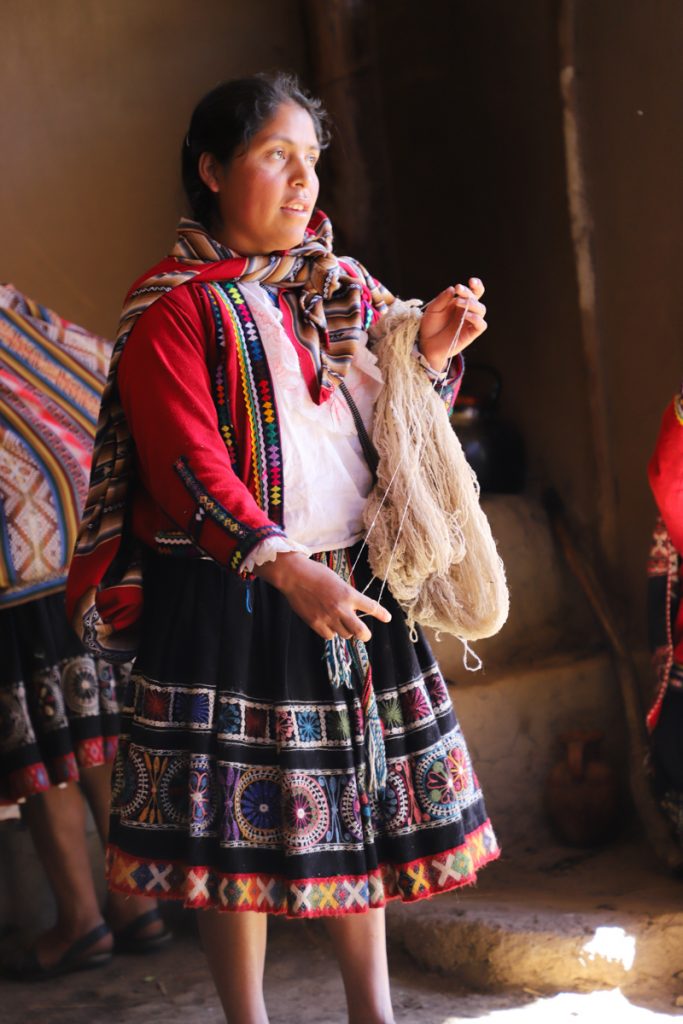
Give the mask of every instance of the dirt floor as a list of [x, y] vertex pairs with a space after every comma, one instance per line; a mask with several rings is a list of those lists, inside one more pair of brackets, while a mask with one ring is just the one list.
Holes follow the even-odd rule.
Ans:
[[[0, 982], [0, 1020], [5, 1024], [197, 1024], [223, 1024], [223, 1017], [212, 988], [200, 949], [190, 927], [181, 928], [173, 944], [148, 957], [119, 956], [104, 968], [34, 985]], [[392, 957], [392, 979], [396, 1020], [402, 1024], [459, 1024], [464, 1021], [484, 1020], [489, 1024], [601, 1024], [656, 1024], [681, 1018], [631, 1004], [616, 990], [586, 994], [562, 994], [540, 999], [534, 993], [478, 994], [456, 988], [444, 977], [417, 972], [405, 958]], [[271, 926], [265, 990], [272, 1024], [343, 1024], [346, 1020], [342, 987], [325, 938], [318, 925], [274, 921]]]
[[[459, 1024], [477, 1019], [492, 1024], [643, 1024], [683, 1019], [683, 952], [683, 883], [659, 864], [645, 844], [628, 835], [620, 842], [598, 851], [580, 851], [547, 845], [515, 851], [484, 872], [477, 887], [410, 907], [393, 904], [389, 911], [390, 961], [397, 1024]], [[163, 910], [177, 936], [172, 944], [148, 957], [117, 956], [106, 967], [41, 984], [18, 984], [0, 979], [0, 1024], [223, 1024], [223, 1018], [196, 938], [193, 915], [167, 903]], [[265, 991], [272, 1024], [346, 1024], [344, 993], [321, 923], [271, 919]], [[634, 942], [634, 969], [624, 970], [593, 953], [579, 971], [576, 966], [598, 926], [612, 925]]]

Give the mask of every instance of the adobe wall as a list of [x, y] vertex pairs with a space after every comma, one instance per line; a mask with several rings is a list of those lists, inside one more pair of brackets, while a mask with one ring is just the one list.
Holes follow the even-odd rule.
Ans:
[[0, 67], [0, 89], [3, 99], [3, 186], [0, 196], [0, 217], [5, 241], [0, 276], [63, 315], [110, 337], [115, 332], [122, 297], [133, 279], [167, 253], [183, 203], [179, 172], [179, 152], [192, 108], [205, 92], [223, 79], [273, 68], [301, 71], [304, 60], [303, 23], [299, 0], [250, 0], [249, 4], [204, 0], [194, 6], [180, 0], [56, 0], [34, 3], [6, 0], [2, 16], [3, 58]]

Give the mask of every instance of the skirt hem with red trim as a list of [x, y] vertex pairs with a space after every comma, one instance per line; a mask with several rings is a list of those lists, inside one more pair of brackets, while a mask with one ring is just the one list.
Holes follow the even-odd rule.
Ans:
[[[157, 899], [182, 901], [184, 908], [196, 910], [216, 909], [222, 912], [254, 911], [298, 919], [361, 913], [384, 906], [391, 901], [415, 902], [474, 884], [479, 870], [499, 857], [501, 853], [488, 820], [459, 847], [402, 864], [382, 864], [365, 875], [355, 875], [291, 879], [260, 873], [222, 875], [205, 866], [189, 867], [168, 862], [149, 862], [133, 857], [110, 845], [107, 850], [107, 870], [109, 889], [125, 895], [142, 895]], [[141, 870], [149, 879], [143, 889], [132, 877]]]

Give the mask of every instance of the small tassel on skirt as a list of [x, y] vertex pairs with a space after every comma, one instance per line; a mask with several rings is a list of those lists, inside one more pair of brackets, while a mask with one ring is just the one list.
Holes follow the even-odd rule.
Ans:
[[[380, 795], [386, 787], [387, 767], [383, 731], [372, 681], [372, 671], [365, 643], [357, 638], [346, 639], [337, 635], [325, 641], [325, 660], [331, 685], [335, 687], [344, 686], [354, 691], [358, 681], [364, 724], [364, 747], [367, 791], [374, 796]], [[347, 551], [328, 552], [327, 565], [352, 586], [351, 574]]]

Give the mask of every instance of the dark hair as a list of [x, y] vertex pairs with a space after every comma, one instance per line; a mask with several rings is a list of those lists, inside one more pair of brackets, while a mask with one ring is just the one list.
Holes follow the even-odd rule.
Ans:
[[276, 112], [283, 103], [294, 102], [307, 111], [312, 120], [321, 150], [329, 144], [328, 118], [321, 102], [303, 90], [295, 76], [279, 72], [275, 74], [258, 74], [252, 77], [232, 80], [221, 84], [205, 95], [196, 107], [191, 117], [189, 129], [182, 146], [182, 181], [194, 218], [209, 229], [215, 206], [215, 196], [202, 180], [198, 170], [199, 159], [202, 153], [209, 152], [225, 167], [238, 150], [248, 145], [249, 141]]

